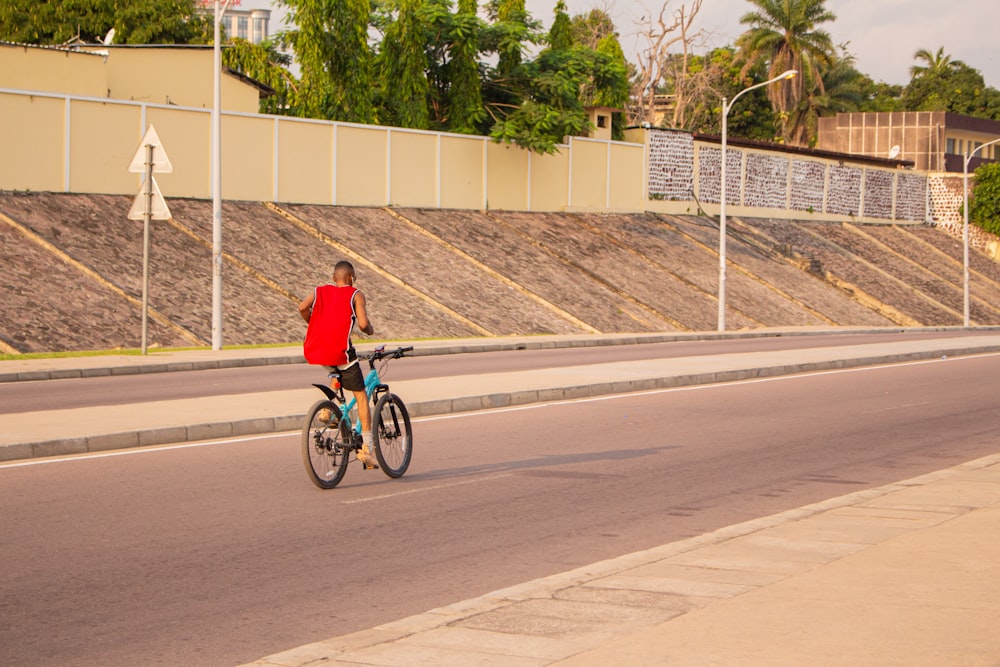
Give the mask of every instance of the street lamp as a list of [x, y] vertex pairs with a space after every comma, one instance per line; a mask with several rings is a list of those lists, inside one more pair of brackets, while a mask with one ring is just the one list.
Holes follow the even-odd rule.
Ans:
[[213, 213], [212, 260], [213, 281], [212, 288], [212, 349], [217, 351], [222, 349], [222, 225], [221, 202], [221, 50], [220, 42], [221, 36], [220, 26], [221, 20], [231, 0], [214, 0], [214, 95], [211, 122], [212, 148], [211, 153]]
[[969, 218], [968, 173], [968, 166], [975, 153], [988, 146], [1000, 142], [1000, 139], [996, 139], [977, 147], [964, 157], [963, 168], [964, 201], [963, 246], [963, 278], [964, 282], [963, 295], [963, 326], [970, 327], [970, 293]]
[[739, 92], [729, 101], [724, 97], [722, 101], [721, 167], [720, 204], [719, 279], [718, 296], [718, 331], [723, 332], [725, 328], [725, 291], [726, 269], [726, 204], [727, 194], [726, 190], [727, 182], [726, 172], [727, 166], [727, 136], [728, 114], [736, 100], [745, 93], [781, 80], [790, 79], [798, 74], [797, 70], [787, 70], [781, 74], [764, 82], [749, 87]]

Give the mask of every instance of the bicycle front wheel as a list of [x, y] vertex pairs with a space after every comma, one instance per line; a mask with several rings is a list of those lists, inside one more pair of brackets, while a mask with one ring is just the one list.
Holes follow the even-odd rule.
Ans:
[[412, 452], [412, 435], [410, 419], [405, 405], [399, 397], [389, 392], [380, 397], [375, 406], [373, 420], [373, 441], [375, 453], [380, 467], [389, 477], [398, 478], [405, 473], [410, 463]]
[[328, 400], [321, 400], [312, 406], [307, 414], [302, 433], [302, 455], [306, 470], [312, 482], [321, 489], [332, 489], [341, 481], [346, 471], [350, 450], [344, 436], [347, 430], [342, 423], [340, 410], [336, 404]]

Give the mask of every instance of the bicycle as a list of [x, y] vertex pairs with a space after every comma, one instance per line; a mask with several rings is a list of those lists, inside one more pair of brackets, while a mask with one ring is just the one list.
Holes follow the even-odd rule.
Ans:
[[[352, 395], [349, 401], [345, 400], [345, 392], [339, 381], [340, 373], [335, 371], [329, 374], [333, 387], [320, 384], [313, 384], [327, 396], [313, 405], [307, 413], [302, 433], [302, 456], [308, 474], [312, 482], [321, 489], [332, 489], [342, 480], [352, 456], [356, 459], [362, 444], [361, 425], [356, 416], [356, 400]], [[372, 414], [372, 445], [379, 467], [389, 478], [399, 478], [406, 472], [412, 456], [412, 435], [410, 418], [405, 403], [382, 382], [380, 375], [390, 360], [401, 358], [413, 350], [412, 346], [386, 352], [382, 344], [370, 354], [358, 356], [368, 360], [370, 369], [365, 378], [365, 391], [373, 405]], [[376, 362], [384, 362], [377, 367]]]

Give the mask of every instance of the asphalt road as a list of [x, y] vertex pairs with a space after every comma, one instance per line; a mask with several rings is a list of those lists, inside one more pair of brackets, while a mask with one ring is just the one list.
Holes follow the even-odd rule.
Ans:
[[417, 420], [415, 456], [409, 473], [398, 481], [353, 465], [337, 490], [321, 492], [306, 480], [294, 434], [0, 466], [0, 665], [221, 665], [243, 663], [284, 649], [396, 619], [496, 589], [868, 487], [881, 485], [997, 452], [1000, 354], [645, 393]]
[[[54, 405], [67, 409], [99, 405], [112, 405], [161, 400], [303, 388], [315, 382], [326, 382], [325, 373], [320, 369], [303, 364], [228, 369], [8, 383], [0, 383], [0, 414], [52, 409]], [[982, 335], [972, 331], [916, 331], [896, 334], [826, 334], [736, 339], [681, 341], [667, 343], [539, 350], [488, 352], [471, 354], [413, 357], [390, 365], [386, 381], [418, 379], [619, 361], [640, 361], [644, 359], [849, 345], [905, 339], [927, 339]]]

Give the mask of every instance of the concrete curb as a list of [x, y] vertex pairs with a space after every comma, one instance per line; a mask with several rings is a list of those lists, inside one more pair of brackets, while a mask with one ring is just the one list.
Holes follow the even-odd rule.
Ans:
[[[285, 354], [266, 354], [267, 348], [226, 350], [218, 353], [204, 350], [173, 352], [155, 352], [148, 356], [119, 356], [0, 361], [0, 371], [4, 366], [23, 365], [32, 368], [0, 372], [0, 382], [35, 381], [185, 371], [207, 370], [306, 363], [299, 348]], [[928, 327], [777, 329], [730, 332], [717, 332], [583, 335], [575, 336], [517, 336], [508, 338], [468, 339], [457, 341], [429, 341], [415, 344], [414, 356], [457, 354], [500, 351], [532, 350], [662, 343], [703, 340], [721, 340], [849, 334], [893, 334], [913, 332], [964, 332], [970, 328], [956, 327]], [[977, 331], [1000, 331], [1000, 326], [973, 327]], [[70, 362], [75, 365], [48, 369], [38, 367], [47, 364], [62, 366], [62, 362]], [[370, 351], [375, 345], [362, 343], [357, 346], [360, 351]], [[184, 358], [175, 361], [171, 356]]]
[[[756, 519], [726, 526], [708, 533], [602, 561], [502, 589], [360, 631], [327, 639], [261, 658], [242, 667], [303, 667], [320, 664], [397, 664], [401, 655], [415, 656], [410, 664], [497, 664], [498, 655], [512, 656], [484, 643], [489, 624], [481, 624], [479, 642], [471, 641], [468, 636], [442, 636], [446, 628], [460, 628], [479, 617], [515, 617], [519, 608], [542, 601], [556, 601], [564, 591], [589, 587], [647, 590], [629, 580], [630, 571], [708, 547], [724, 545], [754, 534], [766, 535], [769, 530], [856, 505], [863, 505], [905, 490], [955, 478], [1000, 463], [1000, 454], [994, 454], [946, 469], [874, 488], [863, 490]], [[587, 653], [614, 641], [634, 640], [632, 645], [643, 645], [655, 627], [703, 607], [664, 613], [661, 618], [633, 616], [626, 622], [627, 631], [615, 628], [615, 619], [593, 619], [593, 626], [608, 625], [615, 632], [581, 631], [570, 625], [558, 634], [557, 642], [538, 643], [534, 634], [504, 629], [509, 641], [521, 648], [516, 655], [528, 664], [608, 665], [605, 654], [591, 660]], [[692, 583], [687, 594], [704, 597], [704, 606], [718, 604], [772, 584], [809, 573], [802, 570], [774, 571], [771, 581], [749, 585]], [[899, 531], [850, 544], [831, 543], [822, 560], [811, 563], [815, 567], [839, 560], [852, 553], [875, 548], [900, 536]], [[915, 522], [910, 531], [921, 530], [983, 508], [983, 503], [933, 509], [939, 515], [930, 524]], [[656, 664], [666, 664], [663, 660], [650, 659]]]
[[[941, 357], [1000, 352], [1000, 345], [987, 345], [973, 348], [952, 348], [865, 357], [737, 369], [625, 381], [591, 383], [541, 389], [529, 389], [512, 392], [492, 392], [438, 400], [420, 401], [406, 404], [412, 417], [420, 417], [492, 409], [543, 402], [578, 399], [617, 394], [783, 376], [797, 373], [844, 369], [890, 363], [927, 360]], [[63, 455], [80, 454], [120, 449], [213, 439], [294, 431], [300, 429], [305, 412], [283, 416], [171, 426], [138, 431], [129, 431], [8, 445], [0, 449], [0, 461], [5, 461]]]

